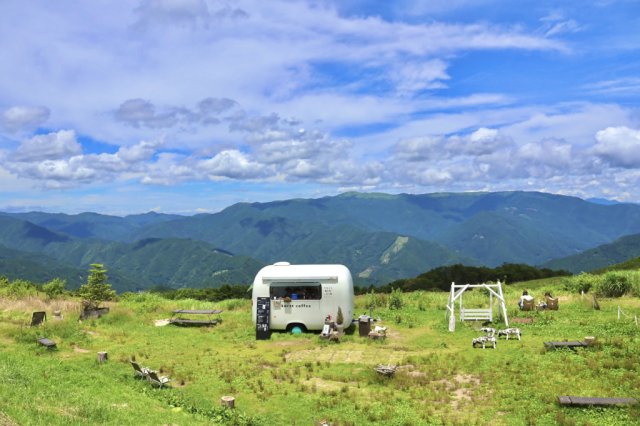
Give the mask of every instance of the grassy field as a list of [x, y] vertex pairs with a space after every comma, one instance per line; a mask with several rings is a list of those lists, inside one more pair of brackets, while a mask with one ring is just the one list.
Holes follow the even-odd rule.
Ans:
[[[419, 292], [402, 295], [404, 307], [395, 311], [379, 305], [373, 313], [389, 331], [386, 341], [374, 341], [359, 337], [357, 330], [344, 336], [340, 343], [325, 342], [316, 334], [293, 335], [275, 332], [270, 341], [256, 341], [250, 313], [251, 301], [231, 300], [215, 304], [190, 300], [168, 301], [147, 293], [131, 296], [110, 305], [112, 312], [101, 318], [78, 323], [79, 301], [44, 301], [40, 299], [0, 300], [0, 425], [140, 424], [206, 424], [315, 425], [324, 420], [335, 425], [423, 425], [438, 424], [483, 425], [627, 425], [640, 423], [640, 408], [568, 408], [557, 405], [557, 395], [640, 397], [640, 330], [633, 321], [633, 314], [640, 314], [640, 298], [599, 299], [601, 310], [593, 310], [591, 298], [562, 292], [559, 278], [509, 286], [506, 291], [509, 319], [531, 317], [534, 323], [514, 324], [524, 332], [522, 340], [499, 341], [496, 349], [472, 349], [471, 339], [479, 335], [480, 323], [457, 323], [457, 330], [450, 334], [445, 316], [446, 293]], [[222, 323], [211, 328], [182, 328], [170, 325], [156, 326], [156, 321], [169, 318], [172, 309], [200, 309], [223, 308]], [[559, 311], [519, 312], [516, 303], [524, 285], [538, 298], [548, 289], [561, 298]], [[131, 358], [172, 378], [171, 388], [155, 389], [143, 380], [135, 379], [129, 362]], [[583, 349], [545, 352], [543, 342], [551, 340], [581, 340], [586, 336], [597, 336], [597, 345]], [[356, 313], [367, 313], [366, 305], [372, 301], [384, 306], [388, 295], [358, 296]], [[488, 300], [481, 290], [465, 294], [465, 307], [482, 307]], [[32, 311], [47, 310], [48, 322], [37, 328], [27, 327]], [[392, 364], [400, 366], [394, 377], [382, 377], [372, 369], [378, 364]], [[44, 335], [56, 341], [59, 349], [51, 351], [34, 343], [37, 337]], [[236, 397], [236, 410], [221, 409], [219, 401], [224, 394]], [[96, 352], [108, 351], [109, 362], [97, 364]], [[52, 310], [62, 310], [64, 320], [53, 320]], [[617, 320], [618, 305], [630, 316]]]

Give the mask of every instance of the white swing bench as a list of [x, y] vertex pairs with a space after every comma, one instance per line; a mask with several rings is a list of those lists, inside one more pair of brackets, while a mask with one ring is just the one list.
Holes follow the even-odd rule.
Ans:
[[[449, 318], [449, 331], [455, 331], [455, 305], [457, 300], [459, 304], [459, 309], [460, 321], [474, 321], [493, 322], [494, 302], [494, 297], [497, 301], [498, 305], [498, 309], [506, 326], [508, 327], [508, 321], [505, 301], [500, 280], [496, 283], [468, 284], [458, 284], [452, 283], [449, 297], [447, 305], [446, 314]], [[464, 308], [462, 300], [462, 295], [468, 288], [482, 288], [488, 291], [489, 295], [489, 308]]]
[[460, 311], [460, 320], [463, 321], [469, 320], [470, 321], [488, 321], [493, 322], [493, 313], [492, 309], [480, 309], [462, 308]]

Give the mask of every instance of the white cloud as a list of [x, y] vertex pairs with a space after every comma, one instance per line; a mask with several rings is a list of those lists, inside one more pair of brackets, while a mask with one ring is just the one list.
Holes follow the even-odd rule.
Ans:
[[207, 21], [209, 17], [209, 10], [206, 1], [202, 0], [142, 0], [136, 11], [139, 16], [138, 25], [144, 26], [151, 25], [195, 25], [201, 21]]
[[595, 137], [597, 142], [593, 149], [595, 154], [614, 167], [633, 168], [640, 167], [640, 130], [637, 130], [622, 126], [623, 127], [609, 127], [596, 133]]
[[149, 142], [151, 141], [142, 141], [131, 147], [121, 147], [116, 154], [117, 157], [127, 163], [132, 163], [139, 162], [151, 159], [154, 154], [156, 153], [158, 148], [162, 146], [163, 142], [159, 141]]
[[395, 147], [396, 155], [400, 160], [413, 162], [418, 161], [424, 161], [432, 159], [436, 156], [438, 151], [442, 152], [443, 138], [439, 136], [423, 136], [399, 141]]
[[605, 80], [589, 84], [582, 86], [587, 90], [595, 93], [608, 94], [613, 94], [627, 96], [637, 95], [640, 91], [640, 78], [636, 77], [625, 77], [611, 80]]
[[[123, 123], [137, 128], [144, 127], [155, 129], [170, 128], [180, 124], [191, 124], [212, 125], [221, 123], [220, 115], [238, 105], [235, 101], [225, 98], [215, 98], [209, 97], [200, 101], [195, 109], [191, 109], [184, 107], [172, 106], [164, 107], [161, 112], [156, 112], [157, 109], [155, 105], [149, 101], [142, 99], [129, 99], [123, 102], [114, 113], [114, 117], [119, 121]], [[244, 112], [240, 111], [231, 118], [238, 118], [243, 116]]]
[[40, 106], [36, 107], [19, 106], [15, 106], [5, 110], [2, 114], [2, 124], [4, 128], [10, 132], [15, 132], [21, 130], [27, 130], [34, 129], [48, 120], [50, 113], [48, 108]]
[[44, 135], [38, 135], [24, 141], [20, 145], [15, 152], [14, 157], [15, 161], [25, 161], [48, 160], [65, 158], [71, 156], [81, 153], [82, 149], [76, 138], [76, 133], [72, 130], [62, 130], [57, 132]]
[[392, 74], [392, 78], [395, 82], [397, 90], [401, 93], [412, 93], [428, 89], [439, 89], [447, 87], [444, 82], [450, 78], [446, 71], [448, 66], [442, 59], [436, 59], [420, 62], [406, 63], [396, 67]]
[[209, 159], [201, 160], [198, 164], [198, 169], [210, 179], [222, 178], [239, 179], [254, 179], [267, 177], [273, 173], [269, 168], [248, 158], [245, 154], [237, 150], [226, 150]]

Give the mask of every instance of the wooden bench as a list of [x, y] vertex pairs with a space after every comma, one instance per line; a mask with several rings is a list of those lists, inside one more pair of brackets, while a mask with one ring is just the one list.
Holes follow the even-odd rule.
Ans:
[[36, 340], [39, 344], [51, 349], [56, 347], [56, 343], [53, 341], [47, 338], [43, 337], [40, 338]]
[[492, 309], [469, 309], [465, 308], [460, 310], [460, 318], [462, 321], [466, 320], [479, 321], [477, 320], [486, 321], [492, 321]]
[[607, 406], [630, 405], [635, 405], [639, 403], [635, 398], [614, 398], [592, 397], [563, 396], [562, 396], [558, 397], [560, 405], [573, 406]]
[[[172, 316], [169, 322], [171, 324], [187, 326], [209, 326], [218, 324], [222, 320], [219, 318], [213, 318], [212, 315], [219, 315], [223, 310], [176, 310], [172, 312]], [[176, 316], [181, 314], [192, 315], [201, 315], [206, 316], [206, 319], [200, 319], [176, 317]]]
[[574, 350], [578, 347], [588, 347], [587, 343], [583, 341], [551, 341], [549, 342], [544, 342], [545, 347], [548, 349], [553, 349], [568, 348]]

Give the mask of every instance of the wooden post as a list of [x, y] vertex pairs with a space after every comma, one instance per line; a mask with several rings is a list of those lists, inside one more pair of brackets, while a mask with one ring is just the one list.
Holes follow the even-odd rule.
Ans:
[[103, 363], [107, 361], [108, 359], [108, 353], [106, 352], [98, 352], [97, 355], [97, 359], [98, 363]]
[[222, 406], [225, 407], [232, 409], [235, 408], [235, 398], [232, 396], [222, 396], [220, 401]]

